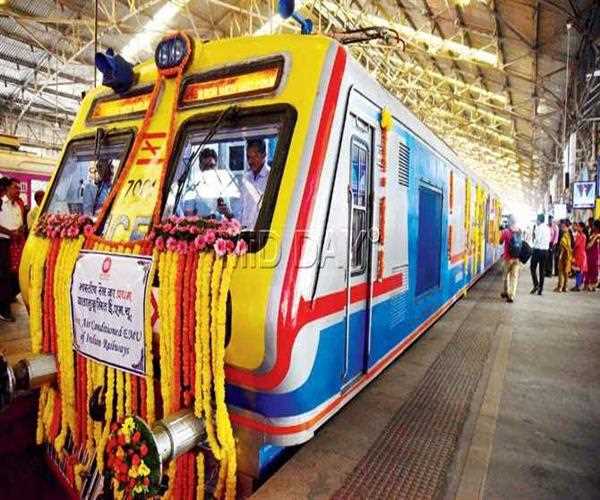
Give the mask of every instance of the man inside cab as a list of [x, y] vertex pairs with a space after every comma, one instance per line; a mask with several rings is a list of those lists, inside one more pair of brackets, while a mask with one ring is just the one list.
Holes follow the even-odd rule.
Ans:
[[246, 157], [249, 169], [245, 174], [241, 186], [241, 199], [240, 222], [242, 227], [250, 230], [254, 229], [261, 206], [269, 176], [270, 168], [267, 164], [266, 143], [265, 139], [252, 139], [247, 141], [246, 148]]
[[196, 216], [207, 218], [220, 219], [224, 217], [228, 218], [232, 217], [229, 207], [221, 196], [218, 196], [224, 188], [226, 182], [221, 177], [217, 168], [218, 158], [216, 151], [211, 148], [205, 148], [200, 152], [199, 159], [199, 166], [200, 174], [196, 183], [184, 195], [176, 210], [177, 215], [184, 216]]
[[83, 197], [83, 213], [88, 216], [95, 217], [99, 211], [111, 190], [113, 174], [112, 160], [102, 159], [96, 163], [95, 169], [90, 171], [94, 179], [84, 186]]

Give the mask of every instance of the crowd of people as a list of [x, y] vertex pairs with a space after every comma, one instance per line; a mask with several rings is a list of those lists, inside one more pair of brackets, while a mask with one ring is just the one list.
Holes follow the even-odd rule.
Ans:
[[0, 321], [14, 321], [10, 305], [15, 301], [19, 292], [18, 271], [22, 252], [28, 232], [36, 222], [44, 195], [44, 191], [36, 191], [34, 195], [36, 206], [30, 208], [26, 206], [20, 196], [20, 185], [18, 179], [3, 177], [0, 180]]
[[[506, 227], [501, 234], [501, 242], [504, 246], [503, 256], [504, 266], [504, 290], [501, 296], [509, 302], [513, 302], [515, 298], [519, 272], [523, 264], [527, 263], [530, 252], [530, 269], [533, 285], [531, 294], [543, 295], [545, 278], [557, 277], [554, 292], [578, 292], [583, 291], [594, 292], [599, 287], [600, 251], [600, 221], [590, 217], [587, 222], [572, 222], [565, 218], [556, 223], [551, 215], [547, 218], [541, 213], [531, 233], [525, 231], [518, 227], [514, 218], [510, 216]], [[575, 280], [573, 286], [569, 287], [569, 279]]]

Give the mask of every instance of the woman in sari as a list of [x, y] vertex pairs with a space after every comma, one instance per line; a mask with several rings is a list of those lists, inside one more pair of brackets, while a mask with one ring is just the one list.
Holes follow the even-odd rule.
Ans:
[[585, 227], [584, 223], [579, 222], [574, 224], [575, 235], [575, 242], [573, 252], [573, 269], [575, 272], [575, 277], [576, 281], [575, 286], [570, 290], [579, 292], [583, 283], [584, 274], [587, 272], [587, 259], [586, 250], [587, 240], [584, 231]]
[[573, 257], [571, 243], [571, 239], [569, 227], [570, 223], [564, 219], [561, 223], [561, 237], [558, 246], [558, 283], [554, 291], [557, 292], [567, 292], [567, 284], [569, 275], [571, 271], [571, 265]]
[[599, 264], [600, 242], [600, 220], [596, 220], [593, 222], [591, 234], [588, 240], [586, 249], [587, 265], [587, 271], [584, 277], [584, 289], [588, 291], [594, 291], [598, 285]]

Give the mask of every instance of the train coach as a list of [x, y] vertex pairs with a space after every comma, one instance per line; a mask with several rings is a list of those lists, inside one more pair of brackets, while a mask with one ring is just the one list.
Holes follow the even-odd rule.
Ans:
[[[232, 496], [236, 477], [260, 481], [287, 447], [305, 442], [334, 414], [421, 335], [499, 258], [500, 198], [437, 137], [360, 66], [345, 47], [325, 36], [280, 35], [201, 42], [178, 32], [159, 42], [155, 58], [127, 71], [127, 63], [112, 54], [97, 59], [107, 84], [88, 92], [77, 115], [43, 205], [41, 225], [27, 243], [20, 272], [23, 293], [31, 312], [35, 356], [20, 367], [6, 367], [7, 393], [21, 384], [42, 386], [38, 441], [45, 443], [54, 470], [75, 495], [91, 497], [107, 483], [144, 492], [176, 487], [177, 496], [192, 498], [199, 490]], [[136, 427], [156, 458], [147, 475], [134, 463], [135, 476], [120, 477], [121, 460], [110, 455], [117, 446], [127, 447]], [[91, 203], [70, 201], [69, 195], [90, 172], [97, 176]], [[216, 479], [200, 470], [204, 457], [223, 466]]]
[[5, 176], [15, 178], [19, 180], [21, 196], [26, 206], [33, 207], [33, 194], [38, 190], [45, 190], [49, 180], [56, 167], [56, 160], [39, 156], [19, 150], [20, 141], [16, 137], [0, 134], [0, 176]]

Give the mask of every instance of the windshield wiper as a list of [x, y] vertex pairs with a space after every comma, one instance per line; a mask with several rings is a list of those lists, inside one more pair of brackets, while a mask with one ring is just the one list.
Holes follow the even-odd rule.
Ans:
[[180, 199], [183, 194], [183, 189], [186, 179], [188, 178], [189, 172], [193, 163], [199, 155], [203, 147], [212, 139], [223, 123], [226, 118], [230, 115], [235, 116], [238, 112], [240, 108], [236, 105], [232, 105], [222, 111], [213, 124], [205, 137], [196, 150], [188, 159], [178, 180], [177, 189], [173, 207], [173, 216], [177, 209]]

